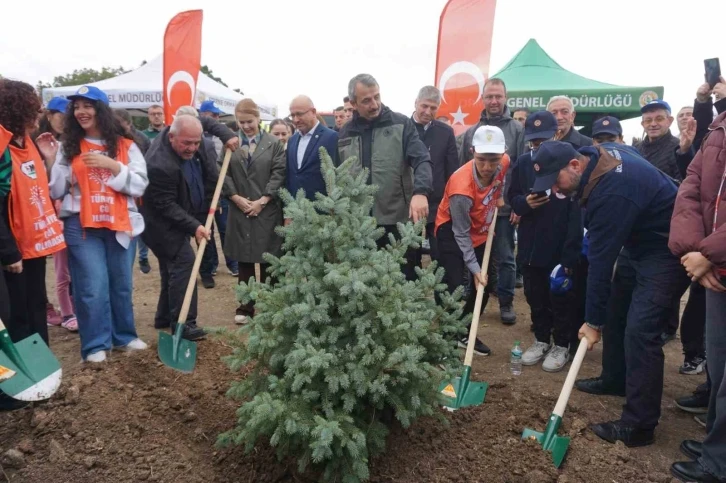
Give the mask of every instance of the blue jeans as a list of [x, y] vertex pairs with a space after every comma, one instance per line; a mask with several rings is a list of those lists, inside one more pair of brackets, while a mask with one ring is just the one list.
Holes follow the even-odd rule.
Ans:
[[68, 248], [69, 267], [73, 284], [73, 297], [75, 305], [81, 343], [81, 354], [84, 359], [89, 355], [104, 350], [127, 345], [137, 337], [135, 326], [132, 297], [133, 287], [132, 268], [136, 247], [136, 239], [132, 240], [128, 249], [124, 249], [115, 238], [115, 232], [107, 229], [85, 229], [81, 227], [78, 215], [65, 218], [64, 232]]
[[496, 270], [498, 279], [497, 288], [497, 295], [499, 299], [500, 306], [510, 305], [513, 301], [515, 291], [516, 275], [516, 268], [514, 250], [514, 245], [515, 227], [510, 223], [509, 216], [498, 216], [496, 222], [496, 233], [493, 241], [492, 254], [492, 258], [497, 264]]
[[[148, 254], [149, 250], [148, 248], [141, 238], [142, 237], [136, 237], [138, 241], [138, 245], [139, 261], [148, 261]], [[133, 260], [132, 263], [133, 265]]]

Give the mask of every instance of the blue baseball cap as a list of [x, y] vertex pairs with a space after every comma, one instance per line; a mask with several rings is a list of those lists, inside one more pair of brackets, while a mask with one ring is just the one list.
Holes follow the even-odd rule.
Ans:
[[597, 120], [593, 123], [592, 134], [593, 137], [602, 134], [608, 134], [617, 136], [621, 136], [623, 132], [619, 120], [616, 118], [611, 116], [607, 116]]
[[535, 181], [532, 190], [535, 192], [541, 192], [552, 188], [558, 177], [560, 170], [567, 166], [570, 161], [579, 157], [580, 155], [570, 143], [559, 141], [546, 141], [542, 143], [537, 151], [533, 152], [532, 162], [535, 173]]
[[71, 102], [69, 99], [61, 97], [54, 97], [47, 103], [46, 109], [50, 111], [58, 111], [64, 113], [66, 112], [68, 104]]
[[529, 115], [526, 119], [524, 129], [525, 134], [524, 141], [530, 141], [536, 139], [549, 139], [553, 138], [557, 130], [557, 121], [553, 114], [547, 111], [539, 111]]
[[663, 100], [659, 99], [656, 99], [651, 101], [644, 105], [641, 109], [641, 113], [645, 113], [657, 109], [665, 109], [669, 114], [672, 112], [669, 104]]
[[550, 291], [555, 294], [563, 294], [571, 290], [573, 286], [573, 282], [571, 277], [567, 275], [562, 265], [557, 265], [551, 273], [550, 278]]
[[87, 85], [79, 88], [76, 93], [67, 97], [72, 101], [78, 99], [84, 99], [103, 102], [104, 104], [109, 105], [109, 101], [108, 97], [105, 92], [95, 86]]
[[200, 104], [199, 112], [210, 112], [216, 114], [224, 114], [224, 111], [223, 111], [218, 108], [213, 100], [209, 100], [202, 102], [201, 106]]

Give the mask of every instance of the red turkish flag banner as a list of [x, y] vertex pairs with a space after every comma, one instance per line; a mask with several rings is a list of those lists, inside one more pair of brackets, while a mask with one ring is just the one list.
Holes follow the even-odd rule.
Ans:
[[472, 125], [476, 124], [483, 109], [482, 90], [488, 74], [496, 4], [496, 0], [449, 0], [443, 10], [440, 18], [436, 64], [435, 84], [442, 93], [442, 102], [438, 115], [446, 115], [450, 120], [457, 136]]
[[164, 37], [163, 62], [163, 105], [166, 125], [170, 125], [179, 106], [194, 105], [197, 80], [201, 63], [201, 39], [203, 14], [202, 10], [192, 10], [179, 13], [168, 23]]

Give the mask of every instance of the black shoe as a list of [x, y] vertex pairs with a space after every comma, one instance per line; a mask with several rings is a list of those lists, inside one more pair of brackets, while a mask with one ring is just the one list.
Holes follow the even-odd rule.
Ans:
[[515, 288], [523, 288], [523, 277], [522, 275], [518, 275], [516, 278], [515, 284]]
[[201, 276], [202, 282], [202, 284], [205, 289], [211, 289], [215, 287], [215, 283], [214, 278], [210, 275], [203, 275]]
[[710, 394], [706, 392], [700, 392], [696, 391], [692, 395], [679, 398], [675, 400], [675, 403], [678, 408], [684, 411], [694, 414], [703, 414], [707, 413], [710, 396]]
[[697, 375], [703, 373], [706, 367], [706, 359], [700, 356], [696, 356], [689, 359], [685, 359], [683, 365], [679, 369], [679, 373], [685, 375]]
[[705, 414], [700, 414], [695, 416], [694, 415], [694, 420], [705, 429], [707, 426], [707, 415]]
[[624, 387], [620, 388], [610, 385], [606, 385], [602, 378], [597, 377], [595, 378], [583, 379], [575, 381], [575, 387], [579, 390], [586, 393], [597, 395], [608, 395], [624, 397], [626, 395]]
[[140, 259], [139, 262], [139, 266], [140, 270], [143, 274], [147, 274], [150, 273], [151, 269], [150, 265], [147, 259]]
[[[479, 338], [476, 338], [474, 348], [474, 353], [478, 355], [487, 356], [491, 354], [490, 348], [483, 343]], [[468, 337], [464, 337], [458, 341], [458, 347], [466, 349], [468, 344]]]
[[512, 303], [504, 305], [500, 305], [500, 315], [502, 323], [506, 325], [512, 325], [516, 323], [516, 314], [514, 311]]
[[622, 441], [627, 447], [638, 447], [650, 445], [654, 442], [654, 431], [650, 430], [640, 429], [634, 426], [625, 423], [621, 421], [612, 421], [604, 423], [592, 425], [591, 430], [599, 437], [611, 443], [618, 441]]
[[691, 459], [696, 460], [701, 457], [702, 451], [702, 442], [698, 442], [694, 440], [684, 440], [680, 446], [680, 451], [685, 455]]
[[671, 474], [676, 478], [683, 482], [710, 483], [718, 483], [723, 481], [707, 472], [698, 461], [690, 461], [686, 462], [677, 462], [672, 464], [671, 469]]
[[[203, 329], [198, 327], [195, 323], [188, 323], [183, 326], [182, 338], [191, 341], [195, 341], [203, 339], [206, 337], [206, 333]], [[177, 323], [171, 324], [171, 330], [172, 336], [175, 332]]]

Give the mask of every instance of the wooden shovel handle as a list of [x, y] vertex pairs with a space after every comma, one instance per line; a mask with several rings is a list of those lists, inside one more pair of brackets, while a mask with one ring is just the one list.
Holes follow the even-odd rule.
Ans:
[[[485, 286], [478, 284], [476, 298], [475, 306], [473, 311], [468, 343], [464, 361], [464, 366], [471, 366], [473, 358], [474, 349], [482, 305]], [[492, 220], [486, 241], [482, 264], [481, 265], [482, 273], [487, 274], [495, 231], [496, 223], [498, 212], [498, 207], [495, 207]]]
[[[207, 243], [207, 239], [202, 239], [197, 249], [195, 260], [179, 316], [177, 323], [184, 324], [186, 320], [194, 291], [197, 281], [197, 277]], [[223, 161], [212, 200], [209, 210], [205, 225], [205, 229], [209, 232], [214, 221], [214, 217], [230, 160], [232, 151], [227, 148], [225, 154]]]
[[553, 413], [561, 417], [562, 417], [566, 408], [577, 376], [587, 351], [588, 345], [587, 339], [583, 337], [580, 342], [579, 346], [568, 373]]

